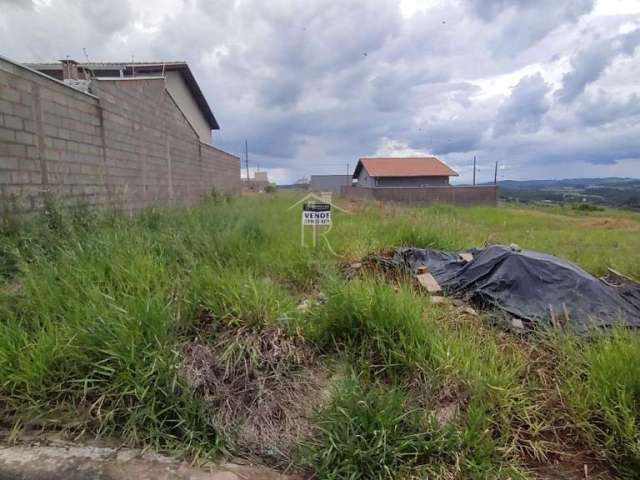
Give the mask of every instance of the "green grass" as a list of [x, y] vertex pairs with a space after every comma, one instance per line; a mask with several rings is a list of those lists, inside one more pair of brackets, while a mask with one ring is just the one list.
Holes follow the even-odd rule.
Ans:
[[[556, 451], [587, 450], [620, 474], [631, 478], [640, 466], [640, 353], [640, 341], [635, 332], [621, 331], [586, 339], [567, 334], [519, 338], [448, 306], [432, 305], [403, 278], [392, 281], [373, 274], [346, 281], [340, 265], [401, 244], [454, 250], [494, 243], [514, 243], [567, 258], [598, 275], [610, 267], [640, 279], [640, 214], [610, 210], [591, 212], [565, 208], [457, 208], [445, 205], [417, 208], [346, 202], [341, 204], [348, 212], [335, 212], [333, 229], [313, 247], [300, 245], [300, 208], [288, 209], [298, 198], [283, 193], [232, 199], [215, 197], [194, 208], [149, 209], [132, 217], [117, 212], [61, 211], [51, 202], [47, 213], [19, 227], [11, 221], [0, 236], [0, 412], [6, 427], [15, 424], [62, 428], [121, 438], [130, 445], [147, 445], [193, 458], [211, 458], [234, 451], [236, 443], [216, 427], [216, 407], [186, 380], [180, 369], [183, 344], [196, 340], [237, 342], [218, 346], [225, 352], [225, 372], [241, 371], [259, 385], [258, 350], [269, 347], [258, 342], [260, 332], [283, 328], [316, 352], [316, 368], [332, 371], [346, 362], [348, 375], [331, 388], [331, 398], [315, 412], [311, 436], [302, 452], [285, 459], [296, 467], [310, 469], [320, 478], [526, 478], [529, 465], [548, 463]], [[434, 422], [447, 392], [454, 392], [457, 414], [444, 426]], [[252, 333], [251, 353], [238, 343], [246, 336], [229, 333], [234, 327]], [[296, 366], [273, 370], [296, 372]], [[297, 308], [306, 298], [309, 308]]]
[[640, 338], [632, 336], [621, 330], [616, 330], [608, 335], [598, 335], [586, 344], [573, 338], [560, 338], [561, 350], [563, 354], [560, 378], [572, 409], [571, 414], [582, 422], [581, 429], [587, 443], [599, 451], [605, 452], [628, 476], [636, 475], [640, 468]]
[[405, 393], [400, 389], [375, 385], [363, 385], [357, 377], [349, 377], [337, 390], [331, 403], [315, 420], [319, 433], [314, 443], [308, 444], [306, 461], [320, 478], [337, 479], [393, 479], [403, 474], [408, 475], [419, 473], [424, 476], [440, 473], [453, 463], [460, 443], [459, 435], [452, 429], [440, 430], [433, 418], [411, 404]]

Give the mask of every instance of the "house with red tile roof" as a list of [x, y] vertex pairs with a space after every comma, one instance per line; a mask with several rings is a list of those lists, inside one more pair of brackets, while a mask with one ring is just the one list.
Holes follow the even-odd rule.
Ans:
[[355, 186], [372, 188], [381, 187], [420, 187], [449, 186], [449, 177], [459, 174], [435, 157], [383, 157], [379, 158], [360, 158], [353, 174], [353, 179], [357, 180]]

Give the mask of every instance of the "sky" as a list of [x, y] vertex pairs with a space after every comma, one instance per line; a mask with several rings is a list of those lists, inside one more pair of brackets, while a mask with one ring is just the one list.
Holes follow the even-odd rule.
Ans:
[[244, 140], [248, 140], [250, 168], [266, 170], [277, 183], [288, 183], [312, 174], [345, 174], [363, 156], [435, 155], [460, 173], [458, 184], [471, 181], [473, 157], [477, 157], [479, 181], [491, 181], [497, 160], [500, 179], [538, 179], [617, 176], [640, 177], [640, 0], [269, 0], [0, 0], [0, 54], [16, 61], [54, 61], [68, 56], [79, 61], [188, 61], [222, 129], [214, 132], [214, 146], [244, 156]]

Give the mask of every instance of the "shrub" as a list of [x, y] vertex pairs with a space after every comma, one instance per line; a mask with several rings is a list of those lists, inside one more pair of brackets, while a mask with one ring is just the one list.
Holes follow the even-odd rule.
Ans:
[[582, 212], [591, 212], [604, 211], [604, 207], [598, 206], [593, 204], [585, 203], [580, 203], [578, 204], [572, 204], [571, 208], [574, 210]]

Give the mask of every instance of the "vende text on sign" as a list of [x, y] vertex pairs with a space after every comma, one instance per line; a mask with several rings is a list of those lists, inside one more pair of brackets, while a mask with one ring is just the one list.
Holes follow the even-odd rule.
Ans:
[[330, 205], [325, 203], [309, 203], [303, 205], [302, 220], [302, 224], [307, 225], [316, 226], [331, 225], [331, 216]]

